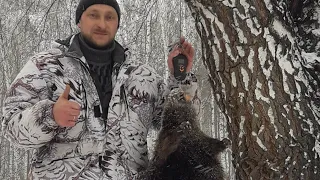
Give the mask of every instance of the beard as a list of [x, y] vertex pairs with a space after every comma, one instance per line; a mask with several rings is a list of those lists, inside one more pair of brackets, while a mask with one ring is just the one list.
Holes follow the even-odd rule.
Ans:
[[[108, 41], [104, 44], [97, 44], [92, 37], [81, 32], [81, 34], [84, 40], [88, 45], [89, 46], [92, 48], [102, 50], [107, 49], [111, 46], [112, 46], [114, 39], [113, 37], [110, 41]], [[96, 30], [96, 31], [93, 32], [96, 33], [107, 34], [107, 32], [104, 32]]]

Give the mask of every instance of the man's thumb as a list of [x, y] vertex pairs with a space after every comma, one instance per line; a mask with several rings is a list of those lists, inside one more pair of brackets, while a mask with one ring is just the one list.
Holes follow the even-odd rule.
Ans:
[[70, 91], [70, 86], [71, 85], [67, 84], [65, 89], [63, 93], [60, 97], [68, 100], [68, 98]]

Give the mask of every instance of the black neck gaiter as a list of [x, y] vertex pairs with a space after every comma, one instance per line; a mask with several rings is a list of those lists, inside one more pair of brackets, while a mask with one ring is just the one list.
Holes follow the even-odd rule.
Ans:
[[108, 108], [112, 93], [112, 68], [113, 66], [112, 53], [115, 48], [115, 41], [113, 41], [105, 47], [99, 48], [95, 46], [84, 38], [80, 33], [79, 36], [79, 40], [80, 48], [89, 66], [91, 76], [98, 92], [102, 108], [102, 117], [106, 119], [107, 118]]

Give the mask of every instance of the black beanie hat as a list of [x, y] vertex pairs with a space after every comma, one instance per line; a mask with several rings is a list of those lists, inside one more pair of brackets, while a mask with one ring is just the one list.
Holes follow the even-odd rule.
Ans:
[[120, 8], [116, 0], [80, 0], [80, 1], [77, 7], [76, 12], [76, 24], [78, 24], [81, 17], [84, 11], [90, 6], [96, 4], [103, 4], [108, 5], [112, 7], [116, 10], [118, 17], [119, 25], [120, 23]]

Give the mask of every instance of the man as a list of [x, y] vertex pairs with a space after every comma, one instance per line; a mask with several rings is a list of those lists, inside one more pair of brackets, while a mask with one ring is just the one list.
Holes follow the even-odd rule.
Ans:
[[[114, 40], [120, 21], [120, 9], [116, 0], [81, 0], [76, 11], [76, 22], [81, 32], [63, 41], [55, 41], [53, 49], [38, 54], [32, 57], [18, 75], [9, 89], [4, 102], [3, 113], [3, 132], [8, 139], [19, 147], [34, 150], [30, 175], [32, 179], [135, 179], [142, 170], [146, 168], [148, 162], [147, 155], [147, 133], [152, 122], [159, 122], [164, 99], [170, 90], [178, 86], [171, 74], [166, 85], [152, 68], [128, 57], [123, 47]], [[177, 47], [169, 54], [168, 63], [169, 69], [172, 69], [172, 57], [182, 53], [187, 56], [189, 63], [187, 71], [191, 69], [194, 51], [191, 45], [182, 38], [181, 40], [182, 48]], [[191, 97], [196, 98], [195, 93], [196, 85], [194, 77], [189, 73], [186, 79], [182, 81], [180, 86], [191, 92]]]

